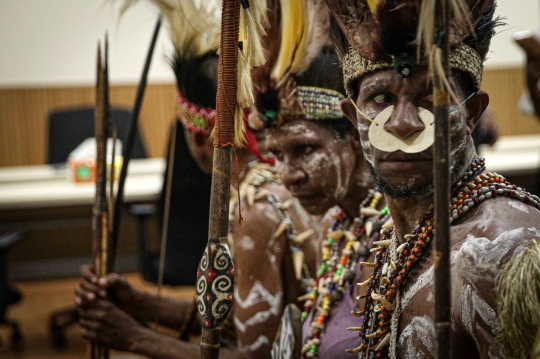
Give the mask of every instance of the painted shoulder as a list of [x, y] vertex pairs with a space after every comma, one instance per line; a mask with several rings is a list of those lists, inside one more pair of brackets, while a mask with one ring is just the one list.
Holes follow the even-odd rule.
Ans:
[[533, 238], [540, 242], [540, 210], [537, 209], [518, 200], [506, 197], [498, 197], [486, 201], [481, 205], [462, 222], [452, 226], [452, 242], [453, 256], [452, 260], [458, 273], [468, 281], [486, 289], [492, 286], [491, 279], [498, 275], [506, 263], [524, 250]]

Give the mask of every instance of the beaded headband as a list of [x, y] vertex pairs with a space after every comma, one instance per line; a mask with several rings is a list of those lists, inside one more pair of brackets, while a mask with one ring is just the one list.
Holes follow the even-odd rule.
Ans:
[[305, 118], [308, 120], [318, 120], [339, 119], [344, 116], [341, 110], [341, 101], [345, 97], [339, 92], [334, 90], [317, 87], [305, 86], [298, 86], [297, 88], [298, 96], [305, 112]]
[[190, 102], [183, 97], [180, 91], [177, 91], [177, 95], [176, 97], [177, 101], [176, 112], [184, 127], [191, 132], [198, 133], [206, 135], [210, 135], [213, 129], [215, 121], [216, 113], [216, 109], [204, 108], [200, 107]]
[[[263, 114], [259, 114], [259, 119], [261, 119], [265, 127], [279, 126], [288, 121], [297, 120], [335, 120], [345, 117], [341, 110], [341, 101], [346, 97], [338, 91], [329, 89], [311, 86], [298, 86], [294, 85], [294, 90], [289, 93], [288, 91], [279, 95], [282, 104], [278, 113], [274, 110], [270, 110]], [[294, 95], [295, 96], [298, 107], [284, 106], [283, 103], [288, 104], [286, 100]]]
[[[371, 61], [361, 56], [354, 48], [350, 48], [348, 52], [343, 56], [342, 61], [345, 87], [349, 96], [353, 98], [354, 92], [351, 85], [353, 81], [368, 73], [382, 69], [391, 68], [394, 64], [384, 61]], [[473, 81], [474, 86], [476, 91], [481, 87], [483, 64], [480, 55], [472, 48], [465, 44], [461, 43], [451, 50], [449, 62], [452, 69], [464, 72], [470, 75]], [[426, 65], [422, 63], [419, 65]]]

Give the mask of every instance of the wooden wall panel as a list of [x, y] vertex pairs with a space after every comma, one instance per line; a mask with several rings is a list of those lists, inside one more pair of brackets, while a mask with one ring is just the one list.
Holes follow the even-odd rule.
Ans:
[[508, 69], [485, 70], [482, 88], [490, 95], [490, 107], [494, 112], [500, 128], [501, 135], [516, 135], [540, 133], [540, 120], [533, 116], [525, 114], [519, 111], [518, 106], [519, 100], [524, 91], [525, 85], [525, 75], [522, 68], [512, 68]]
[[[67, 87], [59, 88], [5, 89], [0, 91], [0, 166], [9, 166], [39, 164], [46, 163], [47, 157], [48, 130], [47, 125], [48, 114], [54, 110], [79, 106], [88, 106], [93, 104], [95, 93], [93, 87]], [[174, 118], [175, 102], [175, 84], [165, 85], [149, 85], [146, 91], [139, 121], [139, 125], [149, 156], [158, 157], [165, 155], [166, 139], [171, 122]], [[111, 86], [111, 102], [112, 106], [132, 107], [136, 91], [136, 86]]]
[[[42, 164], [46, 162], [47, 140], [47, 117], [49, 112], [55, 109], [93, 104], [94, 98], [94, 87], [67, 87], [61, 88], [0, 89], [0, 166]], [[490, 95], [492, 109], [497, 117], [502, 135], [514, 135], [540, 133], [540, 121], [534, 117], [520, 113], [517, 108], [519, 99], [524, 89], [524, 77], [523, 70], [519, 68], [485, 70], [483, 87]], [[175, 101], [175, 84], [154, 84], [147, 87], [140, 117], [140, 129], [149, 154], [154, 157], [164, 155], [169, 127], [174, 117]], [[131, 109], [136, 91], [136, 86], [111, 86], [111, 102], [113, 106], [125, 106]]]

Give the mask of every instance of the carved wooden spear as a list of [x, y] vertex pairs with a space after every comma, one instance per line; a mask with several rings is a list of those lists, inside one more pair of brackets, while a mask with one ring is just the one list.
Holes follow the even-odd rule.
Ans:
[[440, 51], [440, 62], [442, 69], [432, 65], [433, 93], [433, 101], [435, 120], [435, 131], [434, 154], [435, 214], [436, 234], [434, 240], [434, 249], [433, 253], [435, 269], [435, 315], [437, 346], [436, 344], [436, 359], [452, 359], [451, 305], [450, 226], [449, 218], [450, 188], [449, 125], [449, 91], [444, 85], [442, 75], [449, 79], [449, 52], [448, 31], [449, 15], [448, 0], [437, 0], [435, 10], [435, 31], [434, 35], [435, 51]]
[[[103, 66], [101, 54], [101, 47], [98, 43], [97, 60], [97, 76], [96, 95], [95, 118], [95, 136], [97, 148], [96, 153], [96, 191], [93, 212], [93, 252], [95, 273], [99, 277], [105, 276], [108, 271], [108, 258], [109, 219], [106, 189], [107, 182], [106, 177], [106, 151], [107, 133], [108, 107], [107, 52], [107, 41], [105, 44], [105, 57]], [[108, 359], [109, 355], [108, 348], [98, 344], [91, 343], [90, 354], [90, 359]]]
[[220, 326], [230, 310], [232, 303], [234, 280], [234, 270], [227, 243], [229, 219], [230, 180], [232, 151], [235, 135], [235, 116], [237, 112], [237, 79], [238, 47], [240, 12], [240, 0], [222, 0], [222, 17], [220, 43], [220, 53], [218, 73], [218, 85], [216, 101], [217, 116], [214, 131], [214, 150], [211, 195], [208, 245], [201, 259], [197, 275], [197, 307], [202, 318], [201, 359], [214, 359], [219, 357], [219, 353], [221, 330]]

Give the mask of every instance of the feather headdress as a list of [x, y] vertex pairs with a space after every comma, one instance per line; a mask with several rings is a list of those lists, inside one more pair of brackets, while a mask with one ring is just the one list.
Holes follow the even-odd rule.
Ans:
[[[322, 0], [275, 0], [268, 1], [269, 23], [267, 34], [263, 39], [263, 46], [267, 53], [267, 61], [265, 65], [255, 70], [252, 75], [257, 99], [257, 116], [267, 125], [276, 120], [280, 123], [284, 118], [291, 119], [297, 119], [321, 115], [307, 106], [306, 96], [312, 97], [325, 89], [308, 89], [297, 86], [294, 77], [307, 70], [322, 50], [330, 45], [328, 9]], [[342, 116], [339, 107], [339, 102], [342, 96], [335, 91], [327, 90], [324, 95], [332, 96], [331, 109], [339, 112], [338, 117]]]
[[[337, 1], [325, 0], [331, 11], [335, 22], [342, 31], [339, 35], [333, 28], [333, 37], [343, 62], [346, 85], [363, 74], [381, 68], [394, 66], [399, 72], [401, 64], [434, 64], [434, 12], [435, 0], [343, 0]], [[451, 50], [450, 64], [453, 68], [467, 72], [472, 76], [475, 87], [479, 88], [481, 80], [482, 58], [474, 50], [463, 43], [466, 38], [474, 35], [474, 29], [493, 0], [449, 0], [449, 6], [451, 19], [449, 29], [449, 42]], [[410, 69], [399, 73], [406, 76], [410, 73]]]
[[[221, 0], [146, 0], [159, 8], [166, 20], [171, 40], [175, 47], [175, 52], [172, 57], [171, 64], [175, 72], [178, 88], [178, 113], [185, 127], [192, 131], [208, 134], [213, 130], [215, 120], [215, 95], [217, 91], [217, 56], [221, 26]], [[238, 135], [234, 143], [239, 146], [243, 143], [243, 108], [249, 108], [254, 101], [250, 72], [252, 68], [264, 64], [266, 59], [259, 39], [265, 34], [265, 28], [268, 24], [266, 13], [266, 0], [241, 0], [242, 8], [239, 41], [239, 56], [237, 76], [238, 81], [237, 92], [236, 126]], [[120, 12], [121, 14], [142, 0], [124, 0]]]

